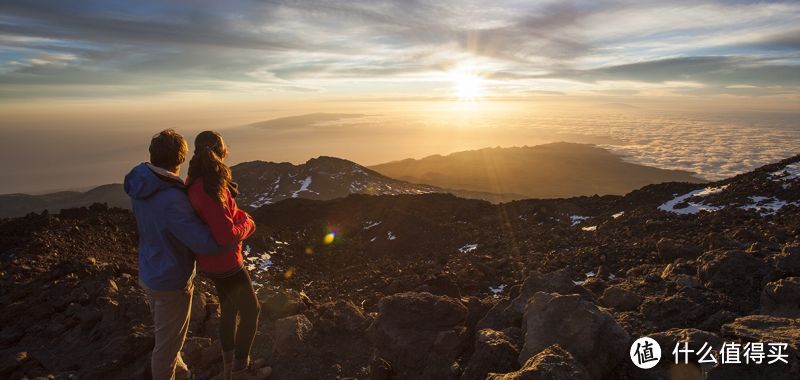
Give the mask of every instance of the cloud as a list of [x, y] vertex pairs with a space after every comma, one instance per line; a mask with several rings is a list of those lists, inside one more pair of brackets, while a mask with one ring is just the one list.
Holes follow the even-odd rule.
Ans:
[[[540, 79], [553, 78], [587, 86], [582, 90], [597, 91], [591, 85], [599, 81], [620, 80], [660, 83], [671, 81], [695, 81], [723, 93], [728, 85], [747, 84], [758, 87], [797, 85], [797, 65], [800, 60], [800, 4], [793, 2], [752, 3], [731, 1], [670, 1], [656, 5], [622, 1], [574, 2], [557, 1], [492, 3], [481, 1], [368, 0], [341, 2], [319, 0], [145, 1], [108, 1], [64, 2], [8, 0], [0, 4], [0, 83], [16, 87], [0, 90], [0, 97], [47, 97], [49, 93], [91, 97], [91, 89], [109, 85], [131, 94], [150, 94], [184, 90], [213, 92], [240, 91], [323, 92], [326, 87], [359, 89], [359, 81], [444, 81], [445, 76], [432, 77], [464, 62], [472, 62], [482, 68], [487, 79], [515, 83], [514, 89], [527, 86], [536, 91]], [[371, 88], [373, 97], [398, 96]], [[43, 57], [68, 56], [70, 60], [46, 61]], [[569, 89], [546, 89], [568, 93]]]

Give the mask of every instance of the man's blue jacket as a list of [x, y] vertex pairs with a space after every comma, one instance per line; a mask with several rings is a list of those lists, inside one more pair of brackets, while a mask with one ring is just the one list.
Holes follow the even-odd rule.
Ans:
[[139, 281], [144, 287], [156, 290], [185, 290], [195, 275], [195, 261], [194, 254], [216, 254], [224, 251], [224, 248], [217, 245], [209, 229], [195, 213], [185, 192], [184, 185], [180, 178], [162, 169], [143, 163], [131, 169], [124, 179], [124, 190], [131, 198], [133, 212], [137, 221], [139, 237]]

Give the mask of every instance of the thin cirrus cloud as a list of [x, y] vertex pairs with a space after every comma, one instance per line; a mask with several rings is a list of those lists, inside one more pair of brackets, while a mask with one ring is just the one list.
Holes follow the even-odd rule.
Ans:
[[[536, 93], [569, 94], [573, 91], [610, 91], [635, 93], [648, 85], [672, 88], [677, 95], [797, 95], [800, 76], [800, 2], [691, 1], [647, 2], [617, 1], [518, 1], [496, 2], [472, 1], [299, 1], [277, 0], [253, 1], [114, 1], [63, 2], [6, 0], [0, 6], [0, 100], [58, 97], [103, 97], [115, 95], [145, 95], [190, 92], [224, 93], [233, 91], [318, 93], [322, 96], [337, 96], [335, 90], [375, 97], [399, 96], [378, 86], [363, 86], [367, 81], [387, 84], [415, 82], [430, 86], [446, 81], [444, 72], [465, 62], [474, 65], [498, 97]], [[416, 97], [419, 93], [398, 94]], [[613, 89], [602, 83], [614, 83]]]

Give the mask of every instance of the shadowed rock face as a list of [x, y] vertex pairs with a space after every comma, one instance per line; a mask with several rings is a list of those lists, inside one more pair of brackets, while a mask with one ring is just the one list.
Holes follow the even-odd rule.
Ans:
[[[274, 379], [365, 378], [421, 379], [494, 378], [639, 378], [641, 371], [626, 357], [632, 339], [648, 335], [662, 343], [663, 361], [671, 359], [669, 345], [682, 340], [695, 347], [705, 342], [787, 342], [791, 357], [787, 366], [704, 366], [694, 362], [682, 367], [656, 366], [654, 374], [692, 373], [713, 378], [799, 379], [797, 335], [800, 329], [793, 314], [796, 279], [800, 274], [800, 229], [799, 182], [772, 176], [794, 158], [717, 184], [665, 184], [646, 187], [624, 196], [522, 201], [499, 205], [442, 194], [382, 196], [358, 195], [331, 201], [292, 199], [254, 211], [258, 232], [246, 242], [246, 258], [263, 308], [253, 354], [274, 367]], [[99, 205], [0, 221], [0, 361], [0, 378], [43, 377], [142, 378], [153, 342], [148, 303], [137, 283], [137, 238], [133, 216], [128, 211]], [[221, 368], [216, 332], [219, 321], [219, 302], [207, 280], [199, 277], [184, 359], [203, 376], [215, 376]], [[725, 191], [690, 200], [720, 209], [685, 214], [659, 210], [659, 206], [690, 192], [726, 185]], [[787, 203], [774, 213], [744, 207], [754, 194], [782, 199]], [[331, 230], [336, 232], [333, 243], [322, 240]]]

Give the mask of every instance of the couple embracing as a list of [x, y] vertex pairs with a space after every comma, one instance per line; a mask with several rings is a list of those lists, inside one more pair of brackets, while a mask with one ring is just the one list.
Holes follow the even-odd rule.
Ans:
[[[186, 181], [182, 180], [178, 173], [188, 154], [188, 145], [181, 135], [171, 129], [160, 132], [152, 138], [149, 149], [150, 161], [134, 167], [125, 178], [124, 189], [131, 199], [139, 234], [139, 283], [147, 292], [154, 321], [155, 341], [151, 363], [152, 377], [156, 380], [188, 377], [190, 373], [180, 354], [188, 330], [196, 262], [202, 273], [214, 283], [220, 302], [221, 315], [219, 332], [223, 361], [223, 379], [252, 377], [249, 370], [250, 352], [257, 328], [260, 306], [247, 271], [243, 265], [242, 242], [255, 231], [256, 226], [249, 214], [238, 208], [234, 198], [237, 194], [236, 184], [232, 182], [230, 169], [223, 163], [228, 150], [219, 133], [210, 131], [200, 132], [195, 141], [194, 154], [190, 161]], [[269, 373], [262, 368], [262, 376]]]

